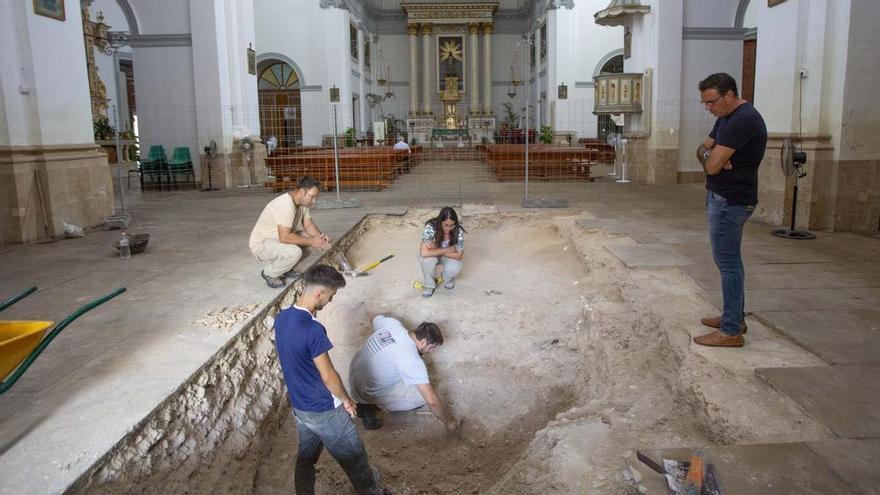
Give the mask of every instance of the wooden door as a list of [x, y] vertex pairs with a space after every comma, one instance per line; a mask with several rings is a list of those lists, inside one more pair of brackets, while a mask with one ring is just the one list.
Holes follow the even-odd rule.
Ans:
[[743, 49], [743, 59], [742, 76], [740, 97], [748, 101], [753, 102], [754, 96], [755, 71], [756, 53], [756, 49], [757, 39], [751, 39], [749, 40], [744, 40]]

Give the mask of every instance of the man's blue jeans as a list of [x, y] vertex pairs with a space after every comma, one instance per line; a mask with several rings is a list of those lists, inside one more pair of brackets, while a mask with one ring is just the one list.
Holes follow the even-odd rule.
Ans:
[[722, 285], [723, 308], [720, 331], [728, 335], [739, 335], [741, 331], [740, 327], [744, 320], [744, 305], [745, 301], [744, 274], [741, 251], [743, 227], [754, 210], [754, 205], [728, 205], [724, 197], [707, 190], [707, 207], [710, 241], [714, 261], [720, 272]]
[[381, 494], [382, 490], [378, 475], [369, 464], [366, 452], [355, 425], [345, 409], [341, 405], [333, 410], [321, 412], [313, 412], [294, 410], [299, 441], [295, 472], [295, 490], [298, 495], [314, 495], [315, 477], [315, 467], [324, 446], [343, 469], [358, 494], [367, 495]]

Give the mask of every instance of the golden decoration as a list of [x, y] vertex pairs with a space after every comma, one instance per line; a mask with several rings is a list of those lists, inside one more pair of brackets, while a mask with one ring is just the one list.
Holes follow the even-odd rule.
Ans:
[[440, 62], [454, 61], [458, 61], [463, 62], [463, 52], [460, 45], [454, 40], [451, 40], [444, 43], [441, 48]]

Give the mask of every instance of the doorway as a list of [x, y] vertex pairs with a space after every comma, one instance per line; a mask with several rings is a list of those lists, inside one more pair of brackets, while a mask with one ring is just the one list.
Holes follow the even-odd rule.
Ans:
[[290, 65], [281, 61], [272, 61], [267, 63], [260, 72], [258, 87], [259, 115], [261, 130], [261, 136], [264, 142], [271, 136], [275, 136], [279, 147], [289, 147], [302, 146], [302, 110], [299, 77]]

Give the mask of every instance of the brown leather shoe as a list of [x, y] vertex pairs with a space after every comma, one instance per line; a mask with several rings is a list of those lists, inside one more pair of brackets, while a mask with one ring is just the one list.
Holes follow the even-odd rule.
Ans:
[[694, 342], [700, 345], [716, 347], [742, 347], [745, 341], [742, 335], [731, 336], [719, 331], [715, 331], [710, 333], [698, 336], [693, 338]]
[[[716, 317], [707, 317], [700, 320], [703, 325], [714, 328], [720, 328], [721, 324], [721, 315]], [[740, 328], [742, 334], [746, 334], [748, 330], [747, 324], [743, 321]]]

